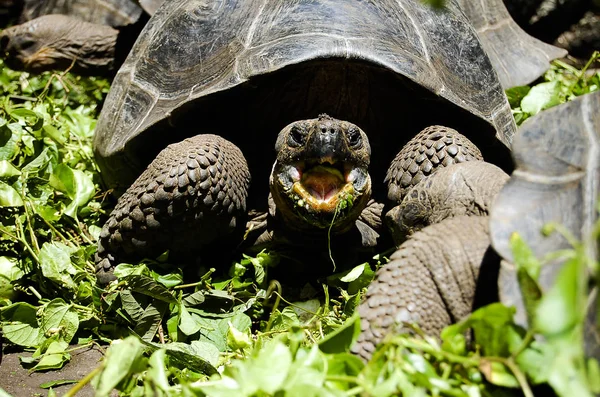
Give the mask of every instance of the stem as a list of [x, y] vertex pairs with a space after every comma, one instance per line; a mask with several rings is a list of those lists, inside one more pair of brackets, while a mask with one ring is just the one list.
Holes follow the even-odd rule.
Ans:
[[207, 272], [207, 273], [203, 275], [199, 281], [194, 283], [180, 285], [173, 287], [174, 290], [188, 288], [195, 287], [201, 285], [205, 282], [205, 280], [209, 278], [216, 270], [215, 268], [210, 268]]
[[52, 231], [54, 233], [60, 237], [66, 245], [72, 245], [72, 242], [68, 239], [57, 229], [54, 226], [41, 216], [40, 217], [42, 220]]
[[[24, 245], [27, 250], [31, 255], [36, 262], [39, 263], [39, 258], [25, 239], [21, 238], [16, 235], [12, 234], [9, 230], [2, 226], [0, 226], [0, 232], [4, 233], [15, 241], [20, 243]], [[19, 222], [16, 222], [21, 230], [22, 230], [22, 228]]]
[[[27, 222], [27, 228], [29, 232], [30, 236], [30, 238], [36, 251], [38, 254], [40, 250], [34, 230], [33, 224], [30, 216], [28, 207], [29, 201], [25, 201], [23, 207]], [[24, 185], [22, 185], [22, 195], [23, 197], [27, 197], [24, 190]]]
[[64, 397], [72, 397], [76, 395], [81, 389], [91, 381], [94, 376], [101, 372], [104, 366], [102, 363], [89, 373], [83, 378], [73, 387], [66, 393], [65, 393]]
[[335, 273], [336, 269], [336, 264], [334, 259], [333, 259], [331, 247], [331, 231], [334, 224], [336, 218], [340, 211], [341, 204], [341, 200], [336, 206], [332, 220], [330, 225], [328, 229], [328, 237], [327, 235], [328, 251], [329, 257], [333, 265], [333, 270]]
[[68, 349], [65, 350], [65, 352], [69, 353], [75, 351], [83, 349], [88, 348], [96, 344], [96, 342], [91, 341], [93, 342], [88, 342], [88, 343], [84, 345], [78, 346]]
[[516, 359], [529, 345], [532, 341], [534, 337], [534, 332], [530, 329], [529, 329], [526, 334], [524, 339], [522, 343], [516, 351], [511, 354], [511, 359]]
[[479, 366], [479, 358], [458, 356], [458, 355], [442, 350], [438, 350], [426, 344], [421, 344], [415, 343], [409, 340], [401, 340], [400, 344], [405, 347], [417, 350], [423, 352], [431, 354], [437, 357], [442, 357], [448, 361], [461, 364], [465, 366], [475, 367]]
[[353, 388], [346, 391], [346, 395], [351, 396], [362, 394], [364, 390], [364, 387], [360, 386], [357, 386]]
[[529, 385], [525, 376], [521, 371], [512, 358], [494, 357], [486, 357], [483, 359], [490, 361], [499, 362], [508, 367], [515, 377], [519, 384], [525, 397], [535, 397]]
[[276, 280], [272, 280], [270, 283], [266, 293], [266, 297], [265, 300], [268, 300], [275, 290], [277, 290], [276, 298], [266, 327], [266, 331], [269, 331], [271, 328], [274, 314], [278, 307], [281, 300], [281, 294], [282, 288], [280, 283]]
[[600, 58], [600, 52], [598, 51], [594, 51], [594, 52], [586, 64], [580, 72], [577, 80], [573, 86], [577, 85], [579, 82], [583, 80], [584, 86], [587, 86], [587, 79], [584, 79], [586, 73], [588, 68], [596, 61], [596, 59]]
[[357, 381], [356, 377], [341, 375], [329, 375], [325, 377], [326, 382], [327, 381], [331, 381], [344, 382], [355, 384], [359, 384], [358, 379]]
[[94, 309], [89, 307], [73, 303], [71, 303], [72, 306], [77, 309], [87, 312], [93, 312], [94, 310]]
[[158, 327], [158, 332], [159, 340], [161, 344], [165, 344], [164, 331], [162, 325], [162, 323], [160, 323]]
[[37, 291], [33, 286], [29, 286], [27, 289], [34, 295], [35, 295], [38, 300], [42, 300], [43, 298]]

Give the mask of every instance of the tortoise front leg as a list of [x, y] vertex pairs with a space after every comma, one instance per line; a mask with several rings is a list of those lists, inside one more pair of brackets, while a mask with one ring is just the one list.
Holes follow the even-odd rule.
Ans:
[[[408, 240], [390, 257], [390, 261], [379, 269], [365, 296], [365, 301], [357, 308], [361, 319], [361, 333], [351, 351], [368, 361], [377, 344], [388, 334], [407, 332], [406, 324], [416, 323], [428, 335], [438, 335], [444, 327], [457, 321], [470, 313], [472, 309], [480, 267], [493, 266], [496, 258], [489, 250], [488, 217], [460, 216], [430, 226], [416, 233]], [[483, 265], [487, 260], [492, 263]]]
[[96, 257], [96, 269], [98, 281], [104, 284], [115, 278], [112, 272], [115, 265], [123, 261], [133, 261], [145, 258], [154, 258], [168, 250], [179, 258], [191, 258], [208, 245], [245, 228], [246, 202], [250, 180], [247, 163], [241, 151], [230, 142], [216, 135], [199, 135], [166, 147], [125, 193], [119, 199], [100, 235]]
[[480, 161], [484, 159], [477, 147], [464, 136], [452, 128], [435, 125], [426, 128], [419, 133], [404, 146], [393, 160], [386, 175], [385, 182], [388, 188], [388, 200], [395, 205], [400, 204], [409, 189], [437, 170], [452, 164], [470, 161]]
[[[431, 127], [418, 135], [405, 146], [388, 171], [389, 197], [396, 198], [395, 207], [386, 214], [386, 220], [398, 245], [402, 243], [389, 262], [381, 268], [367, 291], [366, 300], [358, 309], [362, 320], [362, 333], [353, 351], [365, 358], [369, 357], [377, 344], [389, 332], [402, 332], [406, 323], [416, 323], [428, 334], [437, 335], [446, 326], [461, 319], [472, 311], [481, 267], [490, 260], [489, 266], [497, 266], [497, 257], [489, 248], [488, 211], [494, 198], [509, 177], [495, 165], [480, 161], [479, 150], [465, 137], [451, 129], [441, 132], [444, 127]], [[418, 181], [413, 185], [416, 174]], [[434, 128], [434, 135], [429, 133]]]

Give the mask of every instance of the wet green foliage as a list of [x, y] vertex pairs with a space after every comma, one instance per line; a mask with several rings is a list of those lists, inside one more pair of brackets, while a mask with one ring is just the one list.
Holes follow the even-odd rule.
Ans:
[[556, 60], [543, 77], [543, 82], [530, 86], [514, 87], [506, 91], [516, 121], [518, 125], [543, 110], [571, 100], [578, 96], [600, 90], [600, 70], [588, 70], [594, 63], [600, 61], [600, 52], [596, 51], [582, 69], [578, 69], [562, 61]]
[[[118, 280], [103, 290], [96, 285], [93, 263], [96, 239], [112, 203], [100, 186], [99, 172], [93, 160], [91, 141], [99, 106], [109, 87], [106, 80], [49, 74], [37, 77], [10, 71], [0, 64], [0, 166], [0, 317], [5, 343], [36, 349], [33, 357], [21, 360], [31, 370], [62, 368], [74, 348], [111, 343], [104, 361], [70, 391], [72, 396], [87, 382], [92, 382], [99, 396], [107, 396], [115, 387], [125, 396], [350, 396], [354, 395], [481, 396], [533, 395], [536, 385], [549, 385], [560, 396], [590, 396], [600, 391], [600, 369], [596, 361], [586, 359], [583, 353], [583, 330], [590, 277], [598, 273], [598, 265], [585, 256], [586, 247], [573, 240], [573, 249], [557, 253], [566, 261], [556, 285], [544, 294], [536, 282], [546, 258], [534, 258], [524, 242], [514, 235], [512, 243], [531, 327], [526, 330], [513, 322], [514, 309], [497, 303], [483, 308], [443, 332], [441, 341], [425, 336], [415, 327], [413, 335], [389, 336], [367, 364], [348, 352], [360, 329], [360, 319], [353, 313], [377, 268], [387, 260], [383, 255], [343, 273], [335, 274], [322, 281], [320, 291], [310, 291], [310, 298], [292, 303], [285, 299], [285, 287], [269, 277], [269, 270], [278, 264], [278, 253], [264, 251], [255, 256], [242, 256], [224, 276], [210, 268], [194, 284], [184, 284], [181, 272], [172, 268], [161, 271], [162, 261], [119, 265], [115, 271]], [[589, 76], [556, 62], [540, 85], [511, 89], [508, 94], [519, 122], [545, 108], [599, 88], [600, 74]], [[471, 328], [475, 341], [470, 344], [464, 333]]]

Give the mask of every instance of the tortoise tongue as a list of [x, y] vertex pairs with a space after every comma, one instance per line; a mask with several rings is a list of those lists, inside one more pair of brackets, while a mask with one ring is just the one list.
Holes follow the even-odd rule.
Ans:
[[319, 165], [308, 171], [303, 174], [301, 183], [310, 194], [318, 200], [323, 201], [327, 201], [336, 195], [344, 185], [344, 180], [340, 171], [332, 167], [330, 167]]

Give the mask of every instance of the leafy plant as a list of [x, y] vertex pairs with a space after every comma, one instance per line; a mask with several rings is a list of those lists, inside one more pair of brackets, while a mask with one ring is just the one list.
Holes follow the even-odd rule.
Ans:
[[587, 69], [600, 59], [600, 52], [596, 51], [585, 65], [583, 69], [579, 70], [563, 61], [557, 60], [553, 62], [550, 68], [545, 74], [541, 83], [531, 86], [522, 86], [509, 89], [506, 93], [513, 110], [513, 114], [518, 125], [522, 123], [528, 118], [546, 109], [571, 100], [579, 96], [596, 91], [600, 89], [600, 72], [596, 71], [592, 73]]

